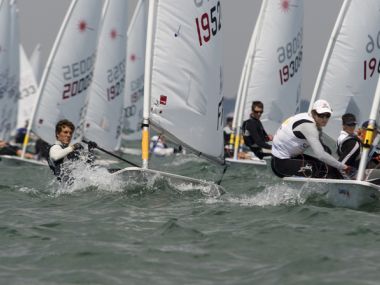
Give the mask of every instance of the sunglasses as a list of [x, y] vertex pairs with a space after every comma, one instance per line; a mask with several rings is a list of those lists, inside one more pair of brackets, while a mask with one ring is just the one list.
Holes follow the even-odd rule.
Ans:
[[331, 114], [330, 113], [326, 113], [318, 114], [317, 112], [317, 116], [320, 118], [325, 118], [329, 119], [331, 116]]
[[263, 110], [258, 111], [254, 110], [253, 112], [257, 114], [262, 114], [263, 112]]

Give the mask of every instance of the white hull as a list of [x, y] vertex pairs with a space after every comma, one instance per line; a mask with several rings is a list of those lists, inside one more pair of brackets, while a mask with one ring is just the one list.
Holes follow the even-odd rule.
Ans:
[[47, 162], [43, 161], [39, 161], [31, 159], [27, 159], [16, 156], [6, 155], [0, 155], [0, 163], [9, 166], [26, 166], [30, 165], [43, 166], [48, 166]]
[[168, 173], [150, 169], [144, 169], [136, 167], [128, 167], [113, 173], [112, 175], [119, 176], [127, 180], [132, 180], [136, 183], [148, 185], [150, 181], [155, 178], [163, 178], [167, 181], [179, 191], [181, 192], [190, 191], [197, 189], [203, 194], [208, 196], [217, 197], [226, 192], [223, 187], [212, 182], [205, 181], [179, 175]]
[[366, 181], [348, 180], [314, 178], [292, 177], [286, 177], [282, 179], [288, 184], [291, 184], [304, 189], [304, 187], [310, 188], [313, 192], [320, 193], [326, 196], [328, 203], [334, 206], [351, 208], [356, 209], [364, 205], [372, 203], [379, 200], [380, 196], [380, 186]]
[[261, 160], [257, 158], [258, 159], [242, 159], [226, 158], [225, 161], [230, 164], [236, 164], [249, 165], [266, 166], [267, 164], [268, 163], [264, 160]]

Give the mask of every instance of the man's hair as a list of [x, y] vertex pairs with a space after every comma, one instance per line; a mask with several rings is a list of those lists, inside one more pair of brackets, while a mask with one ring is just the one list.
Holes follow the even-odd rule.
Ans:
[[62, 119], [64, 120], [61, 120], [56, 124], [55, 133], [57, 137], [57, 134], [61, 132], [64, 127], [69, 127], [72, 131], [73, 133], [75, 129], [75, 128], [74, 124], [70, 121], [66, 119]]
[[263, 109], [264, 107], [263, 103], [260, 101], [253, 101], [252, 104], [251, 109], [253, 112], [255, 107], [259, 107], [259, 108]]
[[233, 118], [231, 117], [227, 117], [226, 122], [228, 123], [229, 122], [233, 122]]

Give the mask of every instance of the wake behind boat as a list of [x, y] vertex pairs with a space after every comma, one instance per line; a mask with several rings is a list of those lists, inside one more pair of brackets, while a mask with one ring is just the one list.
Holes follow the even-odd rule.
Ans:
[[152, 185], [152, 182], [157, 179], [162, 179], [178, 192], [190, 192], [199, 190], [203, 195], [213, 197], [218, 197], [225, 193], [225, 191], [223, 187], [212, 182], [179, 175], [160, 171], [151, 169], [145, 169], [137, 167], [127, 167], [111, 174], [112, 176], [121, 177], [125, 181], [129, 181], [135, 184], [142, 185]]

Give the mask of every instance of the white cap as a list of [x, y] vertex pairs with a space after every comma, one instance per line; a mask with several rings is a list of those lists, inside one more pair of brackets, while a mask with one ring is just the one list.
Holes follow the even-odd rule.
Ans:
[[326, 100], [321, 99], [316, 101], [315, 101], [312, 107], [312, 110], [314, 110], [319, 114], [325, 113], [329, 113], [332, 114], [332, 110], [329, 104]]
[[152, 142], [155, 142], [159, 140], [159, 136], [155, 135], [156, 136], [152, 136], [151, 139]]

